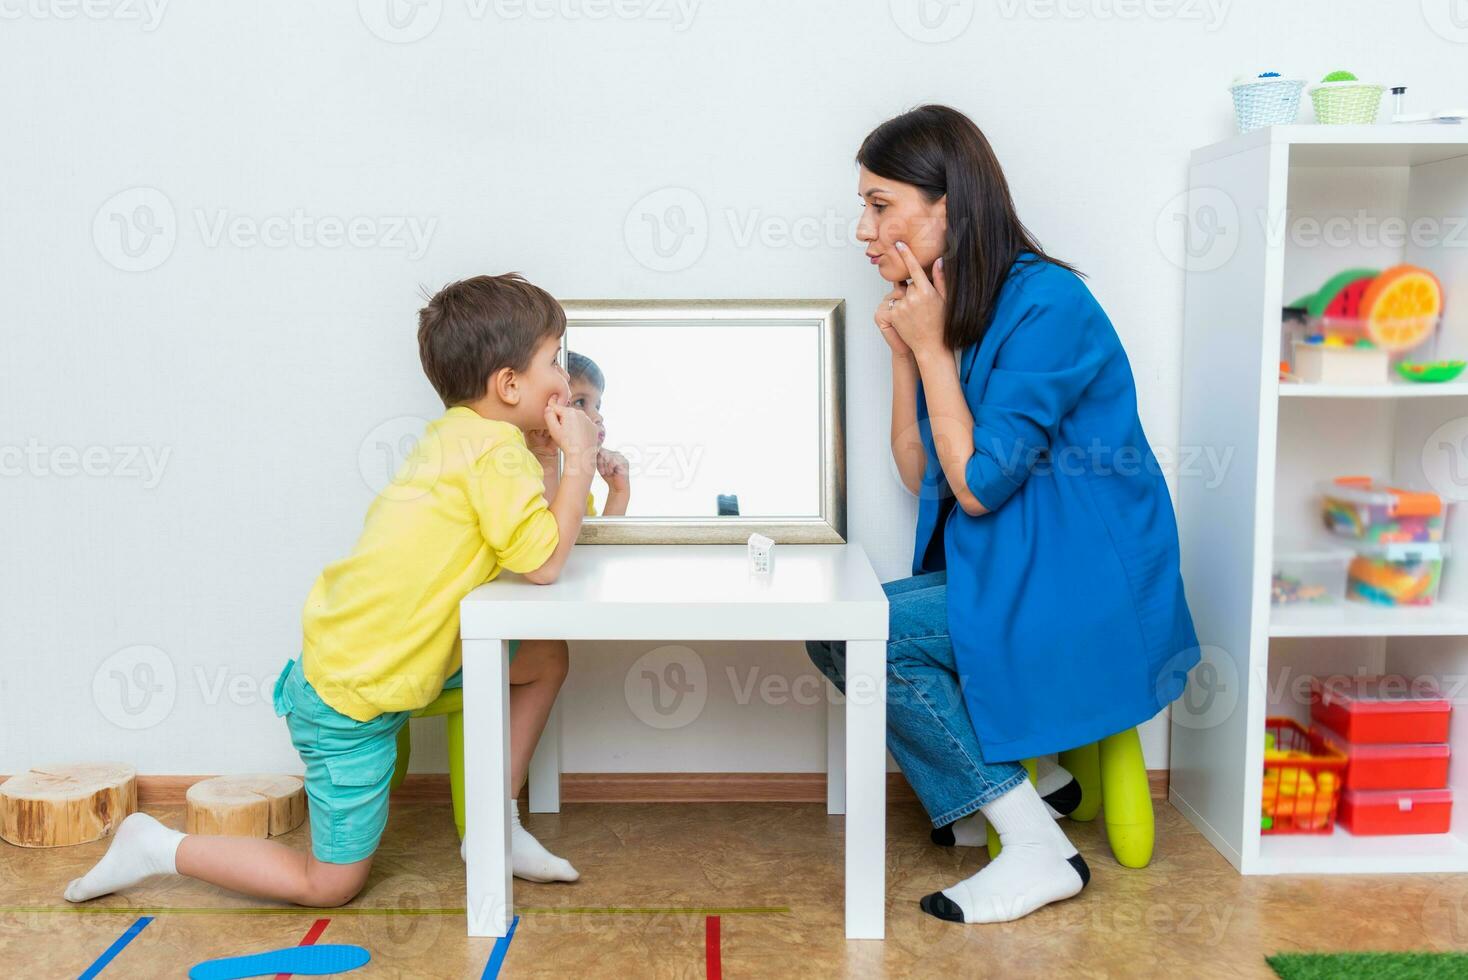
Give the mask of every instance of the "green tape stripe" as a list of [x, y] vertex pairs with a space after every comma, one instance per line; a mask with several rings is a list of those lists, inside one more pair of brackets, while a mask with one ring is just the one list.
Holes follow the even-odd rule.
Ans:
[[[358, 915], [463, 916], [467, 911], [465, 907], [408, 909], [370, 907], [319, 909], [299, 907], [176, 907], [0, 906], [0, 914], [102, 914], [129, 915], [152, 914], [235, 915], [319, 915], [328, 911], [334, 916]], [[783, 906], [754, 906], [746, 907], [524, 907], [515, 909], [518, 915], [734, 915], [790, 914], [790, 908]]]

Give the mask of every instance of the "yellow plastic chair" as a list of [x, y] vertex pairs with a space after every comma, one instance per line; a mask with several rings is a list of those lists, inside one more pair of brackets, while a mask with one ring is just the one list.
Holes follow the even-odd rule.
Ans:
[[[1060, 753], [1060, 764], [1076, 778], [1082, 789], [1081, 804], [1068, 818], [1084, 822], [1093, 820], [1099, 810], [1103, 810], [1109, 844], [1118, 862], [1125, 867], [1140, 869], [1150, 864], [1155, 844], [1155, 821], [1145, 763], [1137, 730], [1132, 728], [1079, 748]], [[991, 858], [998, 856], [1001, 845], [991, 824], [988, 829], [988, 848]], [[1031, 780], [1035, 779], [1034, 760], [1025, 760]]]
[[[442, 716], [446, 717], [449, 777], [454, 820], [461, 840], [465, 833], [464, 778], [464, 725], [462, 688], [445, 688], [435, 700], [410, 714], [412, 718]], [[404, 724], [399, 730], [397, 737], [397, 756], [391, 787], [398, 788], [406, 777], [411, 751], [410, 724]]]

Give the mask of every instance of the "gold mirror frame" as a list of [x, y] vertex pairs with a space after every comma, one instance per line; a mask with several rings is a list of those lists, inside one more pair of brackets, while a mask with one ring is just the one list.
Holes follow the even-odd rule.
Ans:
[[846, 539], [845, 404], [844, 351], [844, 301], [832, 299], [797, 299], [727, 300], [697, 299], [687, 300], [563, 300], [569, 328], [665, 321], [716, 324], [763, 321], [786, 324], [807, 323], [819, 327], [820, 443], [822, 457], [820, 514], [808, 517], [586, 517], [577, 540], [581, 544], [681, 544], [744, 543], [754, 531], [781, 543], [844, 543]]

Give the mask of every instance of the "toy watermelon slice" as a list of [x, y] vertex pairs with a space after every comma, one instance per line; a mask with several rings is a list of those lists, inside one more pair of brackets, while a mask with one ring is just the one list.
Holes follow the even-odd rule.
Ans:
[[1442, 308], [1442, 295], [1439, 281], [1430, 271], [1413, 265], [1399, 265], [1385, 270], [1370, 283], [1360, 300], [1360, 316], [1365, 322], [1367, 335], [1382, 348], [1389, 351], [1408, 350], [1421, 344], [1434, 330]]
[[1360, 316], [1361, 300], [1370, 284], [1379, 275], [1379, 270], [1363, 268], [1345, 270], [1334, 276], [1314, 294], [1295, 305], [1304, 305], [1312, 319], [1324, 316], [1355, 319]]
[[1468, 364], [1461, 360], [1424, 363], [1416, 362], [1401, 362], [1396, 365], [1397, 373], [1408, 381], [1427, 383], [1440, 383], [1450, 381], [1459, 376]]

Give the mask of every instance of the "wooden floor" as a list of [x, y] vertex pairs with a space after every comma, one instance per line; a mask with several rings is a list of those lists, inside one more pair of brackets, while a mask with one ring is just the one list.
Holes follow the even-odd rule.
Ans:
[[[1243, 879], [1166, 803], [1158, 802], [1159, 846], [1155, 862], [1142, 872], [1120, 868], [1110, 856], [1100, 823], [1065, 825], [1093, 868], [1093, 883], [1078, 898], [1005, 926], [959, 926], [932, 919], [918, 910], [919, 897], [975, 872], [986, 860], [981, 848], [942, 849], [929, 844], [926, 820], [915, 802], [892, 802], [889, 815], [887, 941], [845, 941], [842, 936], [841, 819], [812, 804], [570, 804], [562, 814], [529, 816], [527, 824], [551, 849], [573, 861], [583, 875], [576, 885], [514, 884], [521, 919], [500, 973], [506, 977], [703, 977], [707, 915], [719, 915], [719, 958], [725, 977], [1271, 977], [1263, 957], [1278, 951], [1417, 950], [1468, 949], [1468, 875]], [[77, 976], [142, 914], [155, 918], [102, 972], [102, 978], [179, 977], [200, 960], [295, 945], [319, 917], [331, 919], [319, 942], [361, 944], [373, 959], [356, 977], [481, 977], [494, 942], [465, 938], [463, 868], [446, 806], [397, 804], [367, 890], [350, 906], [332, 911], [280, 910], [191, 881], [162, 880], [76, 908], [60, 900], [64, 884], [95, 861], [107, 843], [35, 851], [0, 844], [0, 958], [7, 976]], [[176, 827], [183, 823], [180, 808], [159, 808], [154, 813]], [[305, 846], [304, 828], [286, 840]]]

